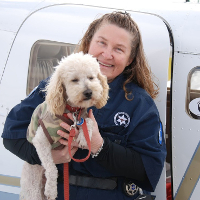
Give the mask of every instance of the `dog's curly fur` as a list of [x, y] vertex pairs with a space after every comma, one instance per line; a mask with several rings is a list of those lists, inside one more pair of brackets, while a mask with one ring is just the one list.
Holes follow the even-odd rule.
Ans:
[[[68, 104], [73, 107], [80, 107], [86, 110], [88, 107], [95, 106], [99, 108], [103, 107], [107, 102], [109, 88], [107, 82], [107, 78], [101, 74], [98, 62], [91, 55], [80, 53], [73, 54], [65, 58], [63, 58], [57, 67], [45, 89], [46, 93], [46, 97], [45, 101], [47, 105], [48, 112], [54, 115], [64, 115], [66, 104]], [[42, 163], [42, 166], [38, 165], [31, 165], [25, 162], [22, 173], [21, 180], [21, 187], [20, 200], [42, 200], [46, 199], [53, 200], [57, 197], [57, 169], [52, 159], [51, 152], [52, 147], [45, 135], [41, 126], [38, 126], [35, 136], [32, 140], [33, 145], [35, 146]], [[79, 146], [83, 146], [87, 145], [82, 129], [80, 128], [77, 140]], [[90, 137], [91, 138], [93, 123], [91, 119], [87, 117], [86, 112], [84, 112]]]

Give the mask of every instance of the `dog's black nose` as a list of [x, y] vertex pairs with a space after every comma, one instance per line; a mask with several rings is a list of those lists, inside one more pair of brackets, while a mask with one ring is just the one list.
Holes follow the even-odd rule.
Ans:
[[90, 89], [88, 89], [83, 92], [83, 93], [86, 98], [86, 99], [90, 99], [92, 95], [92, 90]]

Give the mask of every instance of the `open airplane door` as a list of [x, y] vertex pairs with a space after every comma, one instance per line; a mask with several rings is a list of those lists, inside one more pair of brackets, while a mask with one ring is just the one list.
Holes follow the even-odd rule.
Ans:
[[[45, 78], [51, 74], [53, 70], [53, 66], [55, 66], [62, 56], [66, 56], [73, 52], [75, 46], [81, 39], [88, 26], [94, 19], [103, 14], [114, 11], [114, 10], [105, 8], [66, 4], [62, 4], [41, 9], [31, 14], [24, 22], [21, 27], [13, 44], [7, 63], [1, 85], [2, 89], [10, 92], [5, 95], [0, 94], [2, 100], [9, 110], [15, 105], [25, 98], [30, 92], [37, 85], [40, 80]], [[129, 12], [138, 25], [141, 32], [146, 56], [149, 64], [158, 81], [158, 85], [160, 89], [160, 93], [155, 102], [159, 110], [165, 133], [166, 119], [166, 109], [167, 87], [168, 71], [170, 52], [170, 40], [168, 30], [162, 19], [154, 15], [136, 12]], [[23, 162], [9, 152], [4, 149], [4, 157], [8, 158], [0, 161], [6, 166], [1, 173], [5, 179], [8, 178], [20, 178]], [[165, 167], [155, 192], [158, 200], [166, 200], [166, 173]], [[10, 185], [0, 185], [0, 191], [18, 194], [19, 192], [19, 186], [14, 188], [10, 181]], [[13, 80], [9, 80], [11, 76]]]

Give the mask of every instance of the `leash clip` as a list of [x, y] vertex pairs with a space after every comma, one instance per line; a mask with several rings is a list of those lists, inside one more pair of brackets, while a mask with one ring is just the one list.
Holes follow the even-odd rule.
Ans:
[[70, 132], [73, 128], [74, 130], [76, 126], [75, 125], [75, 124], [74, 124], [70, 126]]
[[75, 115], [75, 113], [72, 114], [74, 121], [74, 125], [73, 123], [70, 127], [70, 131], [72, 128], [75, 128], [77, 124], [77, 119]]
[[78, 125], [82, 125], [84, 123], [84, 119], [81, 117], [79, 117], [81, 119], [76, 119], [78, 118], [77, 115], [78, 117], [78, 113], [76, 112], [73, 113], [74, 124], [71, 126], [74, 128]]

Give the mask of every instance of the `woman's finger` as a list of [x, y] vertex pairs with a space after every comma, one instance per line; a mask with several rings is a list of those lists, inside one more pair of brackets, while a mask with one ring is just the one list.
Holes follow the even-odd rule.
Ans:
[[73, 156], [75, 154], [78, 149], [78, 147], [73, 147], [71, 150], [71, 155]]
[[[63, 128], [67, 130], [66, 131], [70, 132], [71, 128], [72, 127], [68, 124], [64, 122], [63, 122], [59, 125]], [[66, 133], [64, 131], [60, 130], [58, 130], [57, 133], [59, 135], [62, 137], [66, 138], [67, 140], [68, 138], [68, 133], [66, 136]], [[76, 128], [75, 131], [75, 135], [77, 136], [79, 132]]]
[[73, 122], [74, 120], [72, 113], [68, 113], [67, 115], [69, 118], [69, 120], [70, 118]]
[[93, 113], [92, 109], [90, 109], [88, 113], [89, 118], [94, 119], [95, 119]]
[[59, 142], [64, 145], [67, 146], [68, 146], [68, 140], [60, 139]]
[[68, 141], [69, 135], [69, 134], [61, 130], [58, 130], [57, 133], [59, 135], [63, 138], [67, 139]]
[[[60, 139], [59, 142], [64, 145], [67, 146], [68, 146], [68, 140]], [[71, 148], [76, 147], [78, 147], [78, 143], [76, 141], [72, 141], [71, 146]]]
[[91, 108], [88, 113], [88, 116], [91, 120], [92, 118], [92, 121], [96, 123], [96, 120], [93, 114], [93, 110]]
[[60, 126], [68, 131], [70, 131], [70, 127], [72, 127], [70, 125], [64, 122], [63, 122], [59, 124], [61, 125]]

